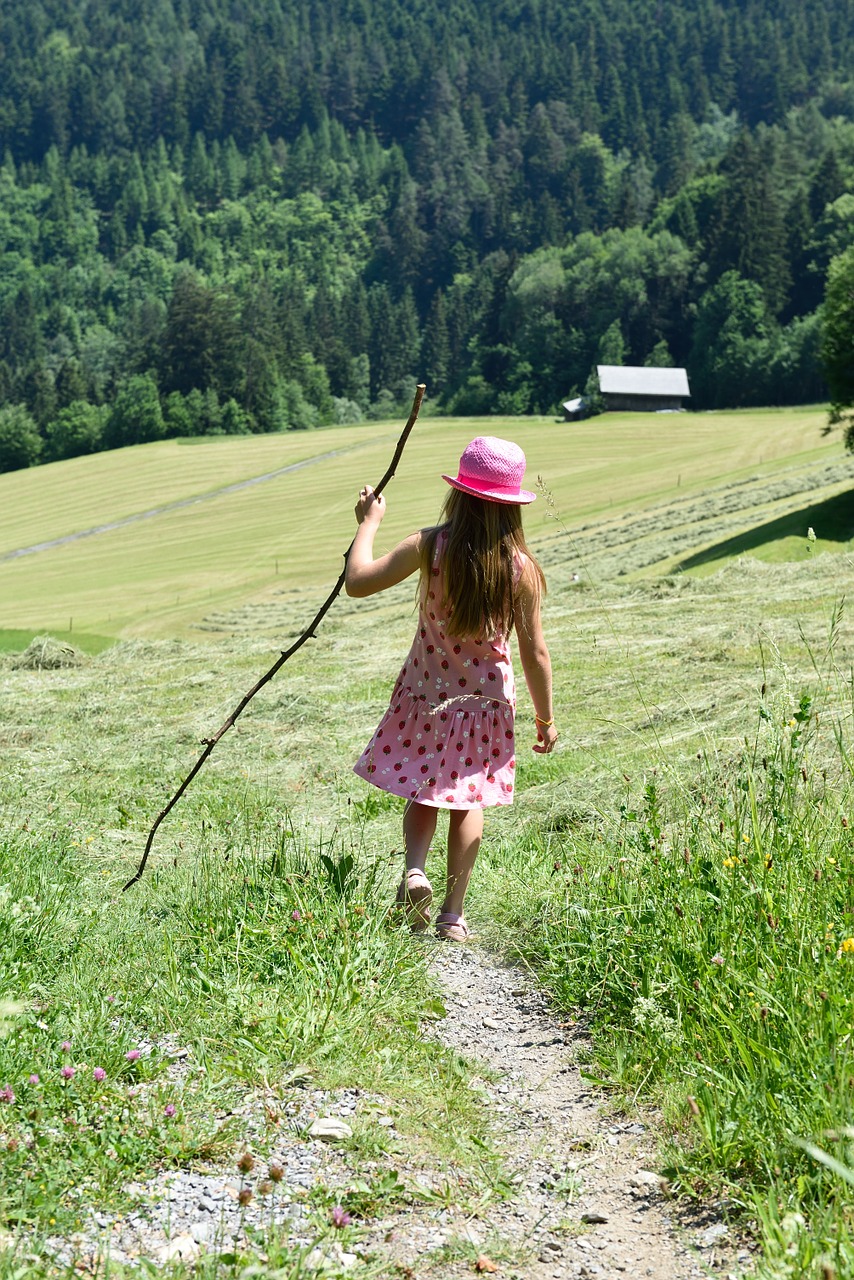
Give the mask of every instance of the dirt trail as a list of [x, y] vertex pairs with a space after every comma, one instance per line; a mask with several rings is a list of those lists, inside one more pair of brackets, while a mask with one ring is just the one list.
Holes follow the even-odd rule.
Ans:
[[724, 1275], [748, 1261], [746, 1253], [736, 1259], [725, 1225], [715, 1217], [682, 1219], [654, 1171], [653, 1136], [641, 1122], [604, 1116], [601, 1095], [587, 1085], [574, 1061], [584, 1035], [555, 1021], [541, 992], [517, 969], [504, 966], [479, 948], [448, 945], [440, 948], [432, 964], [446, 994], [448, 1015], [434, 1030], [441, 1042], [503, 1074], [498, 1081], [485, 1085], [485, 1103], [494, 1112], [498, 1139], [506, 1147], [519, 1194], [491, 1204], [476, 1218], [463, 1219], [451, 1212], [425, 1214], [415, 1210], [402, 1222], [399, 1215], [382, 1224], [398, 1241], [397, 1264], [421, 1274], [452, 1276], [471, 1274], [471, 1262], [429, 1267], [429, 1255], [445, 1240], [465, 1238], [489, 1255], [491, 1247], [511, 1258], [500, 1262], [499, 1275], [534, 1280], [632, 1275], [660, 1280], [690, 1280], [709, 1275]]
[[[477, 1258], [494, 1261], [497, 1280], [619, 1280], [624, 1276], [669, 1280], [735, 1279], [751, 1256], [738, 1252], [718, 1214], [689, 1217], [654, 1173], [654, 1137], [643, 1122], [606, 1116], [600, 1095], [583, 1080], [575, 1058], [586, 1045], [583, 1030], [557, 1022], [537, 986], [518, 969], [506, 966], [478, 947], [424, 942], [434, 950], [429, 963], [444, 992], [447, 1017], [427, 1025], [424, 1032], [483, 1067], [480, 1087], [513, 1192], [501, 1197], [486, 1179], [484, 1192], [470, 1186], [461, 1202], [454, 1169], [437, 1163], [395, 1132], [392, 1115], [376, 1115], [385, 1102], [354, 1087], [333, 1091], [297, 1086], [281, 1099], [275, 1091], [250, 1091], [232, 1114], [242, 1117], [245, 1127], [240, 1149], [268, 1144], [270, 1117], [279, 1114], [271, 1155], [281, 1165], [285, 1176], [274, 1203], [257, 1196], [247, 1210], [237, 1205], [240, 1180], [233, 1159], [223, 1167], [166, 1169], [126, 1188], [137, 1202], [124, 1217], [92, 1210], [76, 1234], [46, 1242], [55, 1262], [99, 1273], [103, 1258], [129, 1265], [144, 1257], [157, 1264], [179, 1257], [191, 1266], [202, 1253], [240, 1248], [252, 1253], [247, 1231], [277, 1222], [292, 1246], [306, 1250], [305, 1275], [334, 1276], [366, 1274], [408, 1280], [463, 1280], [478, 1273]], [[408, 1188], [432, 1188], [435, 1194], [410, 1199], [360, 1224], [349, 1254], [333, 1239], [318, 1240], [311, 1224], [310, 1190], [319, 1185], [344, 1194], [356, 1181], [395, 1171]], [[307, 1131], [317, 1116], [350, 1121], [358, 1112], [390, 1127], [394, 1143], [379, 1161], [355, 1162], [346, 1145], [315, 1138]], [[190, 1058], [177, 1057], [169, 1071], [176, 1079], [193, 1068]]]

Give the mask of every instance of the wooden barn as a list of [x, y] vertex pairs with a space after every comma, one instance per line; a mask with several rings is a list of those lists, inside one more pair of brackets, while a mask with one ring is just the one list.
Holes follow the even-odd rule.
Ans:
[[678, 411], [683, 409], [683, 399], [691, 397], [685, 368], [654, 367], [608, 366], [597, 366], [600, 390], [606, 410], [651, 411]]

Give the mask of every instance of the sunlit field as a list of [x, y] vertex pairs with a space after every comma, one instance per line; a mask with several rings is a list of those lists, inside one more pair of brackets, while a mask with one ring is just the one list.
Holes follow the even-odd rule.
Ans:
[[[113, 636], [182, 634], [213, 612], [301, 588], [322, 588], [336, 578], [353, 529], [352, 508], [359, 485], [377, 481], [388, 464], [401, 424], [385, 423], [308, 433], [166, 442], [82, 458], [0, 476], [0, 620], [5, 628], [82, 632]], [[815, 468], [843, 461], [839, 437], [822, 435], [825, 414], [817, 408], [745, 413], [685, 415], [609, 415], [573, 425], [546, 419], [449, 420], [423, 417], [411, 438], [388, 496], [389, 512], [382, 536], [390, 541], [434, 520], [446, 493], [440, 472], [454, 470], [462, 448], [478, 431], [517, 439], [528, 455], [529, 483], [541, 476], [566, 524], [576, 529], [591, 521], [615, 520], [670, 501], [683, 502], [721, 485], [774, 477], [792, 468]], [[527, 528], [534, 543], [550, 537], [554, 528], [545, 501], [529, 510]], [[11, 553], [125, 520], [133, 522], [12, 559]], [[261, 482], [225, 492], [232, 485], [259, 478]], [[297, 463], [311, 464], [262, 479]], [[741, 527], [756, 523], [747, 511]], [[702, 538], [694, 528], [693, 552]]]

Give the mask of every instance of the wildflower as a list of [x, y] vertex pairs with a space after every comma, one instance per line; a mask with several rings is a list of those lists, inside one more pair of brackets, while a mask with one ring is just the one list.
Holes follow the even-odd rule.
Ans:
[[854, 937], [848, 937], [841, 943], [840, 952], [846, 954], [854, 954]]
[[270, 1179], [275, 1183], [278, 1183], [282, 1181], [284, 1177], [284, 1169], [281, 1163], [277, 1161], [272, 1161], [269, 1166], [268, 1170]]
[[351, 1216], [339, 1205], [335, 1205], [331, 1211], [330, 1218], [332, 1225], [336, 1228], [341, 1229], [351, 1224]]
[[164, 1109], [164, 1115], [168, 1118], [173, 1118], [176, 1113], [176, 1109], [174, 1104], [168, 1103]]
[[728, 856], [723, 861], [723, 867], [726, 869], [730, 869], [738, 865], [740, 860], [737, 856]]
[[10, 1104], [15, 1102], [15, 1095], [8, 1083], [0, 1092], [0, 1098]]
[[126, 1053], [125, 1058], [130, 1062], [134, 1062], [138, 1060], [141, 1055], [139, 1049], [132, 1049]]
[[299, 922], [302, 917], [300, 911], [295, 909], [292, 913], [291, 919], [295, 922]]
[[710, 963], [719, 966], [723, 966], [724, 962], [724, 957], [720, 953], [716, 953], [711, 959]]
[[93, 1071], [93, 1080], [98, 1083], [104, 1081], [106, 1077], [106, 1071], [101, 1067], [95, 1067]]
[[40, 1079], [37, 1074], [33, 1073], [28, 1078], [28, 1083], [34, 1086], [40, 1084]]
[[814, 529], [810, 526], [807, 531], [807, 537], [810, 542], [816, 542], [816, 535]]
[[72, 1048], [71, 1042], [67, 1040], [62, 1042], [61, 1047], [62, 1052], [70, 1052]]
[[74, 1067], [65, 1064], [61, 1069], [61, 1075], [63, 1079], [68, 1080], [73, 1079], [76, 1073]]
[[238, 1197], [238, 1201], [241, 1207], [246, 1207], [251, 1201], [253, 1197], [253, 1193], [251, 1189], [247, 1187], [245, 1187], [240, 1190]]
[[244, 1151], [239, 1158], [237, 1162], [237, 1166], [240, 1171], [244, 1173], [250, 1173], [254, 1169], [255, 1163], [254, 1158], [249, 1151]]
[[746, 833], [742, 833], [742, 838], [743, 842], [748, 843], [750, 842], [750, 835]]
[[258, 1193], [263, 1196], [267, 1196], [271, 1194], [273, 1190], [273, 1183], [267, 1179], [258, 1184]]
[[106, 997], [108, 1003], [114, 1003], [116, 998], [114, 995], [110, 995]]

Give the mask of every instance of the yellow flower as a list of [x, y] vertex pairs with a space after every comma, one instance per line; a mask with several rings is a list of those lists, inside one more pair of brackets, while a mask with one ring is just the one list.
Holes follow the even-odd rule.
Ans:
[[842, 943], [840, 949], [841, 952], [847, 954], [854, 954], [854, 937], [847, 937]]
[[742, 834], [742, 839], [745, 843], [749, 843], [750, 842], [750, 838], [749, 834], [745, 833]]
[[728, 856], [723, 861], [723, 868], [730, 869], [738, 865], [740, 860], [737, 856]]

